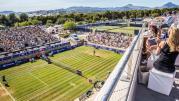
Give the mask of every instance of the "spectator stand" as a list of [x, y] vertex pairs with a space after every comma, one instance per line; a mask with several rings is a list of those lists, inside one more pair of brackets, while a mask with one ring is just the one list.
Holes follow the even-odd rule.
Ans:
[[125, 53], [125, 49], [122, 49], [108, 46], [104, 45], [95, 44], [93, 43], [87, 42], [86, 46], [87, 45], [88, 46], [92, 46], [93, 47], [102, 49], [111, 51], [115, 52], [119, 54], [124, 54]]
[[[56, 43], [52, 43], [41, 46], [33, 47], [29, 48], [31, 47], [24, 49], [26, 50], [21, 50], [7, 53], [3, 54], [1, 54], [0, 59], [0, 69], [4, 69], [9, 67], [21, 64], [25, 62], [26, 62], [30, 61], [28, 60], [32, 58], [37, 58], [37, 57], [41, 50], [45, 51], [46, 54], [50, 53], [57, 54], [57, 53], [72, 49], [72, 47], [69, 42], [63, 42], [65, 43], [58, 42], [54, 42]], [[73, 46], [73, 48], [76, 47], [78, 46]]]

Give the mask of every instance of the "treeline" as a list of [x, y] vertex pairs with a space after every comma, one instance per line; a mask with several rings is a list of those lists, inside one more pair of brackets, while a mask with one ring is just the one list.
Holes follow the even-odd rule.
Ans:
[[159, 16], [166, 12], [177, 11], [179, 11], [179, 8], [166, 8], [164, 9], [143, 10], [139, 10], [121, 11], [109, 11], [94, 13], [80, 13], [62, 14], [50, 16], [37, 16], [29, 17], [27, 14], [23, 13], [19, 15], [18, 16], [14, 14], [10, 14], [6, 16], [4, 15], [0, 15], [0, 25], [2, 26], [9, 27], [20, 26], [37, 25], [46, 25], [48, 26], [54, 24], [63, 24], [67, 21], [73, 21], [77, 23], [77, 24], [92, 23], [98, 21], [112, 20], [119, 19], [139, 18], [140, 18], [153, 16], [151, 17], [154, 17]]

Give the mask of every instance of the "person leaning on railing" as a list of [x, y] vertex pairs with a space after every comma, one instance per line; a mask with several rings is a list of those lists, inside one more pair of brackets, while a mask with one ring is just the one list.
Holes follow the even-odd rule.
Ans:
[[169, 32], [169, 38], [165, 41], [161, 41], [157, 46], [156, 55], [160, 56], [159, 57], [159, 58], [155, 60], [154, 65], [153, 63], [154, 68], [163, 72], [171, 73], [175, 71], [175, 61], [179, 53], [179, 25], [177, 24], [173, 24], [169, 29], [168, 34]]

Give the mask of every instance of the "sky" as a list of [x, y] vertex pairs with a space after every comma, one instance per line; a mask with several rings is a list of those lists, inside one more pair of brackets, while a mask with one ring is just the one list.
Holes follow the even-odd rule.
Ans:
[[176, 4], [179, 5], [179, 0], [0, 0], [0, 11], [8, 11], [25, 12], [29, 11], [44, 10], [50, 10], [64, 8], [75, 6], [80, 6], [97, 7], [119, 7], [124, 6], [128, 4], [131, 4], [139, 6], [155, 7], [160, 6], [168, 2], [171, 2]]

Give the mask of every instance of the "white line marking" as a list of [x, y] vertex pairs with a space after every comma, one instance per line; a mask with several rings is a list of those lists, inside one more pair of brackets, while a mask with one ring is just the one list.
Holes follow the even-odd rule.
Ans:
[[5, 88], [1, 82], [0, 83], [0, 84], [2, 87], [11, 98], [13, 101], [17, 101], [15, 99], [6, 88]]
[[46, 85], [47, 86], [49, 85], [43, 81], [31, 73], [29, 71], [30, 76], [31, 75], [42, 83]]

